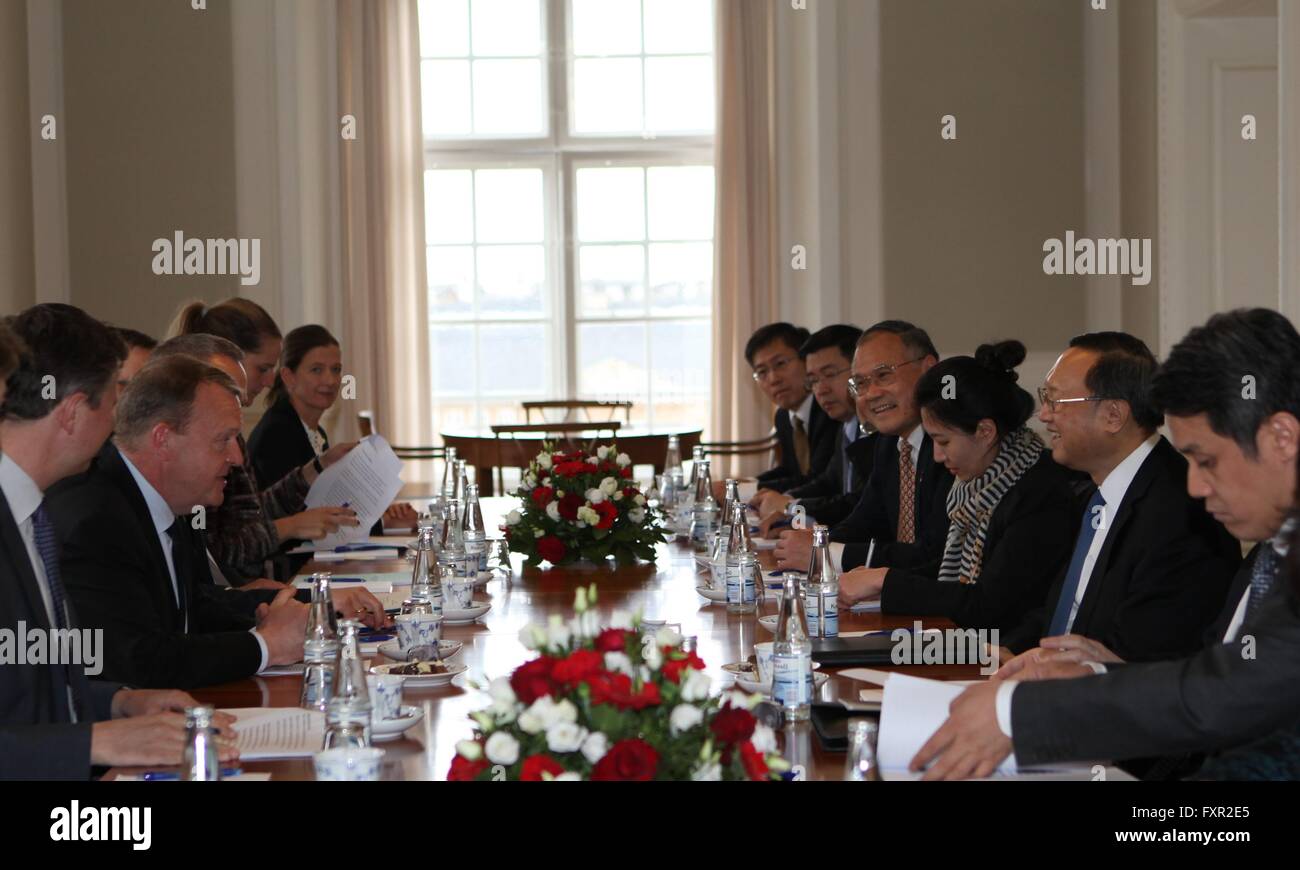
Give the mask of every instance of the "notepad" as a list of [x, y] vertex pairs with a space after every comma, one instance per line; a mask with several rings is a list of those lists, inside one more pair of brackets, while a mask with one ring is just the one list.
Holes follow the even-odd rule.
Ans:
[[[362, 587], [375, 595], [386, 595], [392, 593], [395, 583], [390, 579], [379, 579], [393, 576], [386, 574], [358, 574], [347, 577], [337, 578], [333, 582], [338, 584], [332, 586], [332, 591]], [[300, 577], [294, 580], [294, 587], [301, 589], [309, 589], [313, 587], [310, 577]], [[404, 578], [407, 585], [411, 582], [409, 575], [399, 574], [395, 575]], [[355, 582], [352, 578], [359, 578], [361, 582]]]
[[318, 711], [295, 708], [237, 708], [220, 711], [234, 716], [235, 743], [242, 761], [250, 761], [268, 759], [310, 757], [322, 749], [326, 724], [324, 714]]

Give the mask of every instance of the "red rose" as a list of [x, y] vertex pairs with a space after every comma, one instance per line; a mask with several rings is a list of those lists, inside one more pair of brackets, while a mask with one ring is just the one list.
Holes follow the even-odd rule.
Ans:
[[629, 487], [624, 487], [622, 491], [625, 498], [634, 498], [640, 492], [633, 486], [627, 486]]
[[526, 705], [533, 703], [537, 698], [551, 694], [554, 688], [551, 676], [557, 660], [552, 657], [543, 656], [526, 663], [515, 670], [510, 677], [510, 685], [518, 699]]
[[682, 671], [689, 667], [698, 670], [705, 670], [705, 664], [694, 651], [684, 655], [678, 650], [668, 648], [672, 652], [665, 652], [662, 670], [665, 679], [675, 684], [680, 682], [680, 678]]
[[662, 700], [659, 685], [653, 682], [645, 682], [640, 691], [632, 697], [630, 705], [635, 709], [640, 710], [650, 706], [654, 706], [660, 704]]
[[727, 706], [718, 711], [710, 725], [710, 729], [721, 745], [730, 746], [750, 739], [755, 729], [756, 721], [751, 713], [743, 709]]
[[770, 778], [769, 770], [764, 755], [755, 748], [749, 740], [740, 745], [740, 752], [742, 764], [748, 776], [754, 781], [762, 781]]
[[656, 770], [659, 758], [658, 754], [650, 744], [638, 738], [622, 740], [614, 744], [593, 768], [591, 779], [595, 781], [652, 781]]
[[488, 767], [488, 761], [483, 757], [476, 761], [471, 761], [457, 753], [453, 758], [448, 775], [448, 781], [473, 781], [483, 771]]
[[594, 526], [598, 529], [606, 529], [611, 528], [618, 515], [618, 509], [609, 500], [604, 500], [594, 505], [593, 508], [601, 517], [600, 521]]
[[545, 536], [538, 540], [536, 545], [538, 554], [545, 560], [554, 565], [558, 565], [566, 555], [567, 549], [563, 541], [554, 536]]
[[582, 649], [574, 651], [566, 658], [556, 663], [551, 675], [553, 681], [567, 687], [572, 686], [600, 672], [603, 668], [603, 655], [599, 652]]
[[595, 467], [591, 464], [583, 460], [579, 459], [580, 460], [568, 461], [557, 464], [554, 468], [555, 473], [559, 476], [573, 478], [594, 471]]
[[639, 710], [661, 703], [661, 696], [658, 685], [652, 682], [645, 683], [640, 690], [634, 693], [632, 689], [632, 679], [625, 674], [614, 672], [602, 672], [583, 679], [589, 688], [593, 705], [610, 704], [620, 709], [632, 709]]
[[595, 648], [601, 652], [622, 652], [626, 651], [627, 639], [630, 633], [626, 630], [611, 628], [602, 631], [595, 640]]
[[624, 478], [632, 478], [632, 466], [628, 465], [620, 469], [619, 475]]
[[584, 503], [584, 498], [580, 495], [570, 492], [565, 495], [559, 500], [558, 511], [561, 517], [567, 520], [575, 520], [577, 517], [577, 511]]
[[548, 773], [555, 777], [566, 771], [553, 757], [545, 753], [540, 753], [528, 757], [523, 761], [520, 778], [521, 781], [543, 781], [543, 774]]
[[531, 498], [538, 508], [544, 510], [554, 496], [554, 491], [551, 487], [545, 486], [540, 486], [531, 492]]

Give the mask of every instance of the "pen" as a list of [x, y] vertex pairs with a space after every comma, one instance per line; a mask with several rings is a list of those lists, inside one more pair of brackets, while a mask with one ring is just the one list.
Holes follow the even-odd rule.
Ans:
[[365, 582], [364, 578], [358, 577], [331, 577], [331, 583], [363, 583]]
[[875, 546], [875, 541], [872, 537], [869, 542], [869, 546], [865, 563], [864, 566], [870, 568]]
[[[141, 778], [145, 781], [175, 781], [180, 779], [180, 774], [175, 772], [167, 771], [151, 771], [143, 774]], [[222, 768], [220, 772], [223, 778], [237, 775], [242, 772], [240, 768], [236, 767], [230, 768]]]

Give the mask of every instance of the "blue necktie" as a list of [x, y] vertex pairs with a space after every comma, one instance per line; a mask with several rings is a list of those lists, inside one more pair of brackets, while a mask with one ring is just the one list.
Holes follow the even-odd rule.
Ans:
[[1266, 541], [1261, 544], [1251, 572], [1249, 596], [1247, 604], [1247, 617], [1255, 612], [1271, 588], [1276, 575], [1277, 554], [1270, 541]]
[[[42, 503], [32, 516], [33, 534], [37, 551], [43, 565], [52, 604], [55, 629], [69, 629], [64, 588], [61, 581], [56, 534]], [[83, 671], [64, 663], [64, 677], [69, 687], [72, 711], [76, 721], [87, 721], [81, 690], [85, 681]]]
[[1106, 521], [1104, 509], [1105, 501], [1098, 489], [1089, 502], [1082, 521], [1076, 544], [1056, 607], [1048, 629], [1047, 636], [1055, 636], [1063, 634], [1067, 631], [1071, 612], [1081, 578], [1084, 563], [1097, 529]]

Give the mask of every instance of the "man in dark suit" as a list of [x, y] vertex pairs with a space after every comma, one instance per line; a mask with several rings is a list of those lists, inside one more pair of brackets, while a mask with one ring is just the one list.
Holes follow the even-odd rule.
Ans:
[[[126, 349], [109, 329], [70, 305], [38, 305], [9, 320], [8, 325], [28, 347], [19, 364], [8, 327], [0, 337], [0, 378], [0, 400], [4, 401], [0, 435], [5, 450], [0, 459], [0, 628], [53, 637], [52, 632], [78, 633], [78, 614], [66, 596], [44, 491], [61, 478], [82, 471], [111, 430], [117, 387], [115, 380]], [[103, 666], [92, 642], [63, 647], [59, 662], [0, 666], [0, 779], [87, 779], [95, 766], [179, 763], [185, 736], [183, 709], [198, 703], [184, 692], [131, 690], [119, 684], [87, 679]], [[230, 719], [223, 714], [217, 718], [223, 733], [219, 753], [225, 761], [238, 756], [226, 738]], [[69, 661], [68, 652], [79, 649], [80, 661]]]
[[1077, 336], [1047, 376], [1040, 417], [1047, 427], [1054, 459], [1060, 464], [1089, 475], [1094, 482], [1069, 564], [1053, 583], [1046, 602], [1001, 640], [1012, 654], [1034, 649], [1042, 638], [1070, 633], [1099, 641], [1127, 660], [1154, 660], [1186, 655], [1200, 646], [1201, 635], [1217, 614], [1241, 554], [1238, 544], [1186, 489], [1187, 462], [1156, 430], [1164, 419], [1151, 400], [1150, 386], [1157, 364], [1144, 342], [1124, 333], [1099, 333]]
[[[948, 530], [946, 498], [954, 477], [934, 460], [933, 445], [921, 426], [920, 413], [914, 399], [915, 386], [921, 375], [938, 361], [938, 354], [926, 331], [908, 322], [892, 320], [879, 323], [862, 332], [854, 352], [849, 386], [859, 418], [879, 433], [872, 446], [868, 481], [851, 513], [831, 530], [830, 555], [840, 572], [865, 565], [870, 552], [871, 566], [908, 568], [940, 558]], [[783, 531], [775, 553], [780, 566], [806, 570], [811, 552], [811, 530]]]
[[766, 534], [774, 524], [783, 521], [792, 505], [801, 505], [805, 516], [821, 524], [835, 525], [850, 513], [865, 485], [867, 465], [862, 462], [854, 463], [849, 455], [858, 441], [870, 438], [861, 431], [854, 402], [848, 391], [852, 357], [862, 330], [852, 325], [835, 324], [816, 331], [798, 350], [807, 372], [805, 384], [823, 411], [835, 424], [835, 446], [830, 463], [808, 482], [782, 493], [770, 490], [761, 490], [756, 500], [761, 522], [761, 534]]
[[834, 451], [836, 426], [814, 400], [805, 383], [806, 370], [798, 349], [809, 337], [808, 330], [782, 321], [761, 327], [748, 340], [745, 351], [754, 379], [767, 397], [777, 406], [774, 423], [781, 454], [781, 463], [758, 476], [758, 489], [782, 492], [808, 482], [830, 463]]
[[[1239, 652], [1258, 641], [1258, 627], [1249, 626], [1273, 596], [1285, 596], [1281, 579], [1293, 524], [1286, 520], [1293, 510], [1297, 481], [1296, 463], [1300, 453], [1300, 384], [1293, 375], [1300, 365], [1300, 335], [1283, 315], [1265, 308], [1218, 314], [1175, 346], [1153, 381], [1153, 400], [1165, 413], [1175, 446], [1191, 459], [1186, 486], [1237, 539], [1258, 542], [1235, 574], [1218, 616], [1204, 637], [1206, 648], [1224, 645]], [[1128, 665], [1104, 644], [1075, 635], [1046, 639], [1034, 655], [1019, 656], [998, 673], [998, 679], [1019, 681], [1072, 678], [1122, 670], [1149, 671], [1141, 665]], [[1298, 778], [1296, 755], [1300, 742], [1294, 723], [1259, 743], [1235, 748], [1211, 758], [1201, 775], [1219, 778]], [[1120, 749], [1105, 748], [1093, 757], [1126, 758]], [[1248, 397], [1239, 373], [1248, 371], [1252, 378]], [[1065, 711], [1069, 715], [1077, 702], [1072, 697]], [[1021, 704], [1021, 689], [1015, 689], [1015, 704]], [[1122, 702], [1140, 703], [1135, 697], [1125, 697]], [[1039, 711], [1027, 714], [1037, 721]]]

